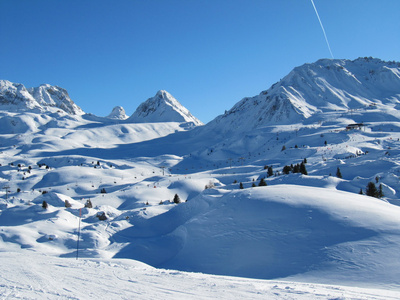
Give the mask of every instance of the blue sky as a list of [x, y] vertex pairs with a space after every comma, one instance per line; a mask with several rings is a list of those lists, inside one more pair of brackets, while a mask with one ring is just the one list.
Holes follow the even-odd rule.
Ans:
[[[163, 89], [169, 92], [203, 122], [207, 122], [227, 110], [244, 97], [256, 95], [284, 77], [296, 66], [331, 57], [319, 23], [310, 0], [122, 0], [114, 1], [70, 0], [66, 1], [46, 0], [0, 0], [0, 78], [21, 83], [30, 88], [46, 82], [67, 89], [72, 99], [86, 112], [101, 116], [107, 116], [115, 105], [124, 106], [128, 115], [132, 114], [139, 104]], [[366, 56], [371, 56], [386, 60], [400, 61], [400, 0], [314, 0], [326, 32], [334, 57], [350, 59]]]

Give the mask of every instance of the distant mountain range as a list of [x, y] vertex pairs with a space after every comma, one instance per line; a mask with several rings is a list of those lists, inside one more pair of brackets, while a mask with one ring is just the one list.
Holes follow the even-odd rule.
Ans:
[[[354, 60], [336, 59], [323, 59], [313, 63], [308, 63], [294, 69], [288, 75], [268, 89], [253, 97], [247, 97], [241, 100], [231, 108], [208, 123], [207, 127], [226, 133], [231, 132], [243, 132], [271, 124], [290, 124], [304, 121], [313, 116], [320, 113], [335, 111], [346, 111], [369, 107], [381, 107], [393, 113], [397, 117], [400, 100], [400, 62], [387, 62], [374, 58], [365, 57]], [[24, 110], [37, 110], [43, 112], [53, 109], [61, 110], [72, 115], [81, 115], [85, 113], [70, 98], [66, 90], [59, 87], [45, 84], [35, 88], [25, 88], [22, 84], [10, 82], [6, 80], [0, 80], [0, 109], [13, 111]], [[151, 98], [142, 103], [130, 117], [126, 116], [124, 109], [117, 105], [107, 118], [123, 120], [135, 123], [168, 122], [189, 122], [196, 126], [204, 124], [194, 116], [170, 94], [166, 91], [160, 90]]]

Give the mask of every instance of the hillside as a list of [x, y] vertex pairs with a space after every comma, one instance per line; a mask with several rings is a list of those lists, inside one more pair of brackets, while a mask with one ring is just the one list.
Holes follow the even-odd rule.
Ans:
[[[374, 299], [399, 296], [399, 280], [400, 210], [399, 206], [400, 116], [398, 112], [400, 97], [400, 64], [368, 58], [353, 60], [322, 60], [296, 68], [279, 82], [259, 95], [241, 100], [230, 110], [203, 126], [175, 100], [163, 90], [144, 102], [128, 120], [122, 108], [118, 107], [107, 118], [71, 112], [45, 104], [21, 85], [4, 82], [3, 101], [0, 105], [0, 204], [0, 251], [15, 253], [37, 252], [31, 255], [38, 263], [51, 256], [51, 265], [59, 265], [74, 279], [78, 266], [71, 261], [79, 254], [89, 275], [99, 271], [120, 278], [127, 276], [126, 270], [134, 263], [138, 276], [155, 276], [163, 281], [163, 287], [171, 283], [174, 277], [228, 285], [237, 280], [213, 275], [254, 278], [260, 281], [238, 278], [239, 286], [234, 292], [237, 298], [262, 296], [304, 298], [321, 293], [319, 297], [354, 297], [347, 288], [340, 287], [341, 296], [330, 287], [310, 284], [345, 285], [376, 290], [360, 292]], [[4, 272], [16, 267], [15, 281], [20, 277], [21, 298], [30, 294], [24, 283], [30, 278], [22, 266], [11, 262], [2, 266]], [[205, 295], [221, 296], [227, 293], [207, 292], [195, 283], [197, 287], [182, 285], [171, 293], [174, 297], [187, 287]], [[383, 191], [379, 198], [364, 195], [370, 181]], [[15, 296], [11, 291], [12, 283], [0, 285], [0, 292]], [[261, 286], [255, 295], [247, 285]], [[306, 172], [294, 171], [301, 162]], [[79, 223], [81, 227], [78, 254], [77, 237]], [[174, 195], [179, 195], [181, 203], [173, 203]], [[55, 288], [62, 297], [70, 294]], [[89, 198], [94, 207], [84, 207]], [[140, 261], [153, 267], [144, 266], [130, 260]], [[37, 271], [42, 281], [49, 278]], [[215, 275], [190, 274], [183, 272], [197, 272]], [[268, 186], [258, 186], [262, 178]], [[285, 291], [282, 282], [293, 292]], [[47, 295], [53, 289], [46, 285]], [[167, 271], [151, 267], [179, 270]], [[91, 295], [98, 295], [95, 287]], [[120, 296], [132, 295], [127, 291]]]

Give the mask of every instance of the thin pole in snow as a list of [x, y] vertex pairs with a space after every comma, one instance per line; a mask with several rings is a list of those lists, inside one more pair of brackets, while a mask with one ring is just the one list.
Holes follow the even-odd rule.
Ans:
[[76, 259], [78, 259], [79, 248], [80, 232], [81, 215], [81, 207], [79, 210], [79, 220], [78, 231], [77, 244], [77, 248]]

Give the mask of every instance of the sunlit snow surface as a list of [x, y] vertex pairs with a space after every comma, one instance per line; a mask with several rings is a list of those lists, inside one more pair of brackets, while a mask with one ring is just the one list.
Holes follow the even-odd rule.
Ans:
[[[103, 118], [87, 114], [72, 115], [50, 106], [45, 110], [0, 110], [0, 296], [8, 299], [75, 298], [138, 298], [159, 299], [186, 298], [351, 299], [400, 299], [400, 231], [399, 184], [400, 162], [399, 75], [398, 66], [364, 58], [352, 64], [347, 61], [323, 61], [297, 68], [278, 84], [256, 97], [245, 99], [207, 125], [193, 128], [193, 123], [168, 122], [134, 123], [123, 118]], [[384, 197], [379, 199], [357, 194], [364, 191], [369, 181], [381, 185]], [[308, 175], [282, 173], [283, 166], [302, 162], [306, 158]], [[269, 112], [274, 122], [259, 115], [269, 104], [276, 110]], [[346, 130], [347, 125], [362, 123], [362, 127]], [[266, 165], [273, 167], [273, 176], [267, 177]], [[179, 194], [182, 204], [173, 203], [174, 194]], [[256, 186], [264, 176], [268, 187]], [[89, 198], [93, 204], [93, 208], [82, 208]], [[79, 223], [81, 228], [78, 254], [77, 239]], [[335, 176], [339, 167], [343, 178]], [[46, 210], [42, 208], [43, 201], [49, 204]], [[268, 94], [276, 105], [268, 103]], [[103, 214], [108, 220], [99, 220]]]

